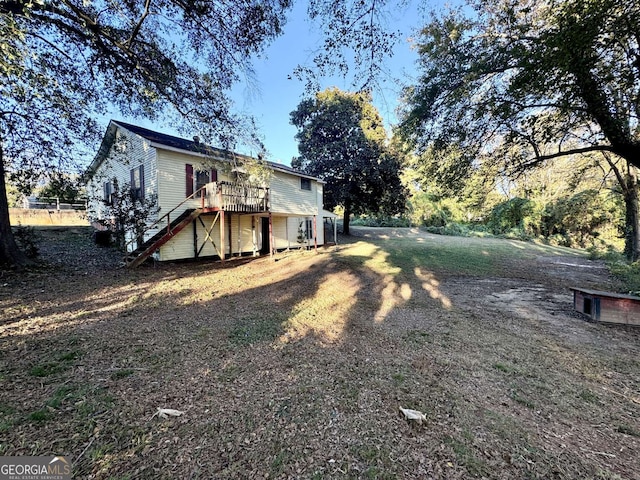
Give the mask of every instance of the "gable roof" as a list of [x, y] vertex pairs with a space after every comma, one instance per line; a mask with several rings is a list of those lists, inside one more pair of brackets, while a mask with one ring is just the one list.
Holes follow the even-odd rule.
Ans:
[[[177, 150], [202, 155], [209, 155], [218, 157], [224, 159], [230, 159], [234, 157], [249, 159], [253, 157], [209, 146], [194, 139], [190, 140], [154, 131], [146, 128], [116, 120], [111, 120], [108, 127], [99, 149], [89, 168], [89, 172], [95, 172], [95, 170], [106, 157], [115, 139], [115, 134], [118, 126], [151, 142], [151, 146], [159, 148], [165, 147], [169, 149]], [[302, 177], [312, 179], [324, 184], [324, 181], [316, 177], [304, 173], [282, 164], [266, 160], [266, 164], [272, 169]]]

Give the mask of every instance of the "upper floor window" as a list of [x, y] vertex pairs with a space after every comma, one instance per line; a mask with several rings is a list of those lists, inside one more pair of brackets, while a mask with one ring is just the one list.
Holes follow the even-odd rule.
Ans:
[[308, 178], [301, 178], [300, 181], [300, 188], [303, 190], [311, 191], [311, 180]]
[[185, 164], [186, 174], [186, 196], [188, 197], [208, 183], [218, 181], [217, 169], [205, 170], [198, 170], [191, 164]]
[[144, 197], [144, 169], [143, 165], [138, 166], [130, 171], [130, 185], [132, 198], [135, 199], [142, 200]]
[[210, 182], [210, 172], [208, 171], [196, 171], [195, 174], [195, 190], [197, 191], [208, 183]]

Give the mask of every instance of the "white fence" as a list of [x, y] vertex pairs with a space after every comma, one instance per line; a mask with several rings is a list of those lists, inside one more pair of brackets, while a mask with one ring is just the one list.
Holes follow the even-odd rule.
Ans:
[[22, 208], [29, 209], [54, 210], [87, 210], [87, 199], [79, 199], [74, 203], [61, 202], [59, 197], [34, 197], [32, 196], [23, 198], [23, 204]]

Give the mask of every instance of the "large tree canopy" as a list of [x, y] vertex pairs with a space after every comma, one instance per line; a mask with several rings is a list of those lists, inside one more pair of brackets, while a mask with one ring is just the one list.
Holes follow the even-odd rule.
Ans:
[[372, 103], [370, 94], [366, 92], [355, 93], [343, 92], [335, 87], [316, 94], [314, 98], [303, 100], [291, 115], [291, 123], [300, 130], [296, 135], [300, 157], [293, 162], [294, 167], [325, 180], [325, 204], [329, 207], [344, 206], [343, 232], [349, 235], [349, 219], [351, 214], [368, 212], [390, 214], [400, 213], [404, 210], [405, 192], [398, 175], [401, 165], [399, 154], [387, 145], [387, 136], [382, 119]]
[[516, 0], [479, 0], [473, 3], [475, 14], [467, 17], [459, 10], [434, 19], [423, 29], [419, 44], [421, 75], [416, 85], [406, 91], [406, 107], [402, 129], [406, 136], [419, 146], [453, 144], [466, 150], [472, 158], [502, 146], [501, 154], [519, 168], [560, 156], [582, 152], [605, 151], [619, 156], [640, 167], [640, 136], [638, 130], [640, 97], [640, 4], [624, 0], [562, 1]]
[[289, 0], [268, 0], [235, 2], [163, 1], [126, 1], [122, 2], [66, 0], [11, 0], [0, 3], [0, 235], [0, 263], [22, 263], [24, 259], [14, 246], [9, 223], [5, 187], [5, 172], [26, 171], [29, 175], [52, 168], [77, 157], [78, 150], [91, 142], [99, 134], [95, 118], [113, 106], [123, 114], [137, 117], [173, 119], [178, 127], [227, 144], [239, 129], [240, 120], [231, 113], [228, 91], [244, 72], [250, 72], [250, 57], [260, 52], [268, 41], [281, 33]]
[[[253, 131], [251, 120], [235, 114], [229, 92], [238, 80], [252, 75], [251, 62], [282, 30], [293, 0], [243, 0], [227, 2], [210, 2], [195, 0], [131, 0], [114, 2], [107, 0], [5, 0], [0, 3], [0, 264], [19, 264], [25, 261], [13, 242], [7, 207], [5, 174], [21, 175], [33, 184], [34, 176], [77, 158], [93, 147], [100, 133], [96, 118], [115, 109], [126, 116], [169, 122], [185, 133], [197, 134], [206, 141], [214, 141], [224, 147], [231, 147], [241, 134]], [[343, 72], [350, 52], [354, 52], [355, 65], [365, 83], [370, 83], [379, 70], [383, 57], [390, 54], [392, 45], [400, 37], [384, 32], [385, 20], [394, 2], [379, 0], [375, 2], [314, 0], [307, 5], [308, 16], [320, 23], [325, 40], [325, 52], [315, 55], [313, 68], [299, 68], [297, 73], [304, 77], [315, 72], [330, 72], [332, 66]], [[245, 140], [256, 140], [250, 134]]]
[[419, 45], [421, 75], [416, 85], [406, 90], [404, 115], [400, 130], [409, 141], [423, 151], [457, 148], [461, 153], [459, 161], [465, 168], [482, 158], [506, 162], [507, 172], [519, 171], [559, 157], [595, 152], [623, 160], [630, 166], [621, 169], [615, 161], [608, 162], [615, 170], [624, 193], [627, 212], [627, 253], [632, 260], [640, 256], [640, 215], [637, 178], [633, 166], [640, 167], [640, 4], [623, 0], [563, 1], [517, 0], [479, 0], [473, 3], [475, 15], [466, 17], [459, 10], [434, 19], [423, 29]]

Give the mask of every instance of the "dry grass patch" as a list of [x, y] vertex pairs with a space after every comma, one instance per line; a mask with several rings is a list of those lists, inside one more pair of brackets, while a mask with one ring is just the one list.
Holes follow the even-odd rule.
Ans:
[[[133, 271], [112, 268], [118, 256], [93, 246], [83, 230], [45, 232], [47, 243], [41, 247], [49, 266], [20, 275], [4, 274], [0, 286], [0, 455], [70, 454], [77, 478], [471, 478], [520, 479], [639, 478], [640, 332], [588, 323], [572, 312], [569, 286], [610, 288], [608, 271], [581, 252], [510, 241], [438, 237], [415, 230], [353, 228], [359, 236], [319, 252], [292, 252], [254, 260], [152, 265]], [[424, 412], [428, 421], [416, 429], [397, 414], [399, 406]], [[183, 416], [163, 419], [153, 415], [158, 407], [184, 410]], [[78, 246], [69, 254], [60, 256], [67, 244]]]

